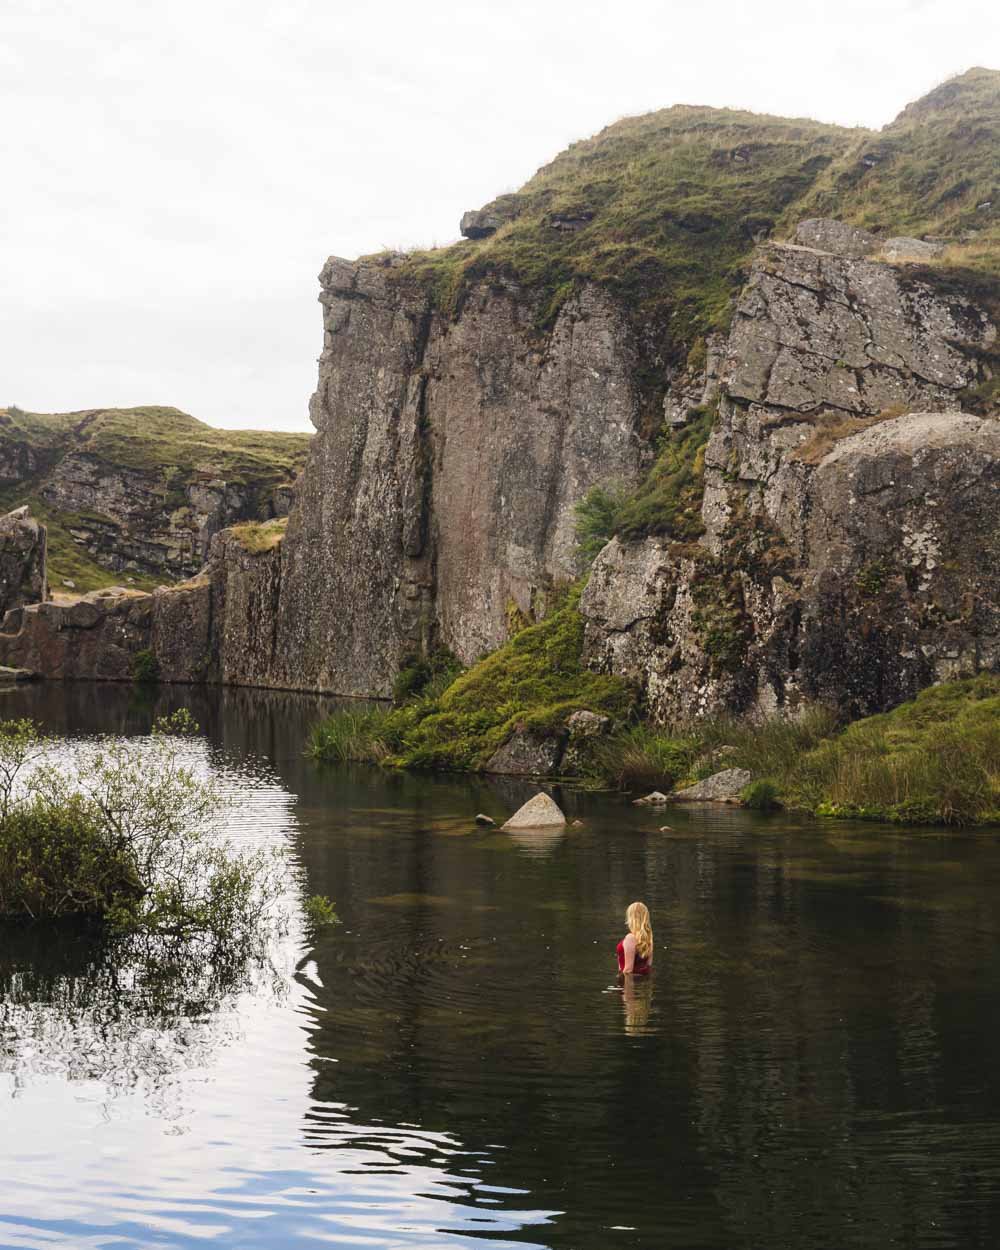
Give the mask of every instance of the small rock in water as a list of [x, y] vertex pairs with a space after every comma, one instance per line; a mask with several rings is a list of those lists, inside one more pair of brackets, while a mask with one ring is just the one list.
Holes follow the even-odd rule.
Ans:
[[476, 815], [475, 822], [477, 825], [489, 827], [494, 827], [496, 823], [492, 818], [484, 814], [481, 813]]
[[575, 819], [572, 823], [572, 827], [577, 828], [584, 827], [584, 822], [579, 819]]
[[665, 825], [660, 827], [659, 832], [673, 832], [673, 826]]
[[704, 801], [733, 803], [737, 801], [741, 792], [752, 781], [752, 774], [748, 770], [733, 768], [721, 771], [693, 785], [675, 792], [673, 801]]
[[666, 795], [658, 791], [654, 791], [649, 794], [634, 801], [634, 805], [650, 805], [654, 806], [665, 805], [669, 801]]
[[527, 802], [502, 826], [503, 830], [552, 828], [565, 826], [566, 820], [560, 808], [549, 795], [540, 792]]

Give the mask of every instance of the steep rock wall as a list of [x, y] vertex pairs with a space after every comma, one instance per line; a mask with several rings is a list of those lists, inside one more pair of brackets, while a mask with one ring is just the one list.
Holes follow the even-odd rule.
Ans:
[[39, 602], [47, 598], [46, 528], [30, 516], [26, 508], [20, 508], [0, 517], [0, 617], [8, 610], [17, 608], [27, 603]]
[[719, 417], [705, 453], [704, 538], [687, 546], [660, 540], [610, 544], [597, 560], [580, 607], [587, 620], [586, 647], [593, 666], [631, 678], [644, 689], [652, 714], [662, 721], [704, 712], [768, 712], [819, 699], [859, 716], [893, 705], [933, 680], [1000, 664], [1000, 575], [993, 552], [1000, 549], [995, 509], [1000, 471], [1000, 424], [960, 412], [962, 391], [976, 380], [980, 355], [996, 340], [996, 329], [981, 308], [873, 255], [886, 244], [837, 224], [809, 222], [797, 235], [825, 247], [772, 244], [761, 249], [738, 305], [723, 365]]
[[534, 333], [534, 305], [519, 289], [499, 282], [473, 289], [454, 321], [435, 312], [427, 289], [395, 280], [391, 265], [331, 260], [322, 272], [325, 342], [311, 413], [317, 432], [285, 538], [273, 664], [260, 677], [267, 684], [359, 694], [386, 695], [406, 653], [443, 644], [468, 663], [505, 640], [511, 607], [529, 616], [542, 610], [553, 589], [577, 575], [572, 508], [593, 483], [635, 480], [647, 456], [634, 350], [624, 317], [601, 291], [588, 289], [565, 305], [550, 336], [542, 340]]

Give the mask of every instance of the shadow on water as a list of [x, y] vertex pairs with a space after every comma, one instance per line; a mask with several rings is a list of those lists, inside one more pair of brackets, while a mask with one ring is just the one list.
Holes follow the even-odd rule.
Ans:
[[[24, 933], [4, 947], [0, 986], [16, 1015], [3, 1034], [3, 1056], [18, 1058], [16, 1141], [0, 1145], [0, 1175], [20, 1178], [15, 1202], [0, 1191], [0, 1245], [94, 1244], [103, 1227], [122, 1245], [286, 1246], [327, 1241], [353, 1246], [527, 1244], [561, 1247], [984, 1247], [1000, 1242], [1000, 1085], [993, 1050], [1000, 1013], [1000, 853], [994, 837], [902, 836], [897, 830], [766, 818], [739, 811], [676, 810], [669, 821], [611, 796], [558, 795], [583, 825], [550, 838], [519, 838], [473, 825], [477, 810], [501, 820], [534, 789], [518, 783], [315, 767], [301, 756], [308, 725], [331, 701], [263, 692], [168, 689], [138, 700], [129, 689], [41, 686], [16, 702], [58, 733], [146, 732], [153, 716], [183, 702], [206, 729], [213, 757], [244, 806], [241, 829], [287, 828], [308, 890], [333, 896], [344, 925], [287, 952], [296, 972], [278, 995], [250, 987], [155, 1006], [119, 959], [84, 940], [56, 951]], [[657, 945], [654, 975], [620, 988], [612, 955], [631, 898], [651, 904]], [[65, 1176], [66, 1195], [50, 1210], [32, 1177], [39, 1168]], [[89, 1082], [102, 1113], [79, 1103]]]

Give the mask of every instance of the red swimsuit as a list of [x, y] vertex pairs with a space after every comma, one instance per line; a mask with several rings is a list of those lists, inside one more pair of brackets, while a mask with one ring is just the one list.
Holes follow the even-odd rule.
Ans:
[[[633, 968], [633, 974], [640, 975], [648, 974], [651, 970], [651, 964], [649, 959], [640, 955], [637, 950], [635, 954]], [[622, 940], [616, 946], [619, 972], [623, 974], [625, 967], [624, 941]]]

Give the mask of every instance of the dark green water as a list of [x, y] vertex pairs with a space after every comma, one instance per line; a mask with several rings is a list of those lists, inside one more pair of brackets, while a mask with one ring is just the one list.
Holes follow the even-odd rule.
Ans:
[[[530, 786], [316, 768], [301, 757], [303, 737], [322, 700], [251, 692], [168, 692], [156, 711], [185, 702], [208, 732], [197, 748], [234, 796], [233, 836], [287, 848], [301, 866], [304, 889], [333, 896], [345, 924], [311, 948], [296, 927], [275, 952], [275, 973], [246, 985], [218, 985], [206, 969], [182, 983], [151, 984], [90, 939], [24, 926], [0, 934], [0, 1247], [458, 1247], [482, 1244], [579, 1248], [992, 1247], [1000, 1244], [1000, 845], [994, 835], [946, 837], [701, 810], [655, 815], [606, 796], [559, 796], [585, 827], [542, 838], [476, 830], [470, 819], [479, 810], [501, 819], [532, 791]], [[155, 709], [125, 689], [82, 685], [6, 692], [4, 715], [32, 715], [58, 733], [146, 732]], [[625, 996], [614, 984], [613, 949], [632, 898], [650, 903], [657, 942], [655, 976]]]

